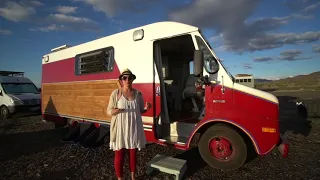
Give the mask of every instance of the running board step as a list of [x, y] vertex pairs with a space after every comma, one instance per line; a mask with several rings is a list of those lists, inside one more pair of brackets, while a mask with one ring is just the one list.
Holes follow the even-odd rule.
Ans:
[[175, 136], [170, 136], [160, 139], [159, 140], [163, 142], [169, 143], [170, 144], [174, 144], [185, 145], [187, 142], [188, 138]]

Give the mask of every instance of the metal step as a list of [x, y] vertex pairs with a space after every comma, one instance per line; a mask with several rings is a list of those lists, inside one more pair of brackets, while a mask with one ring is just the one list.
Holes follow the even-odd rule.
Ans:
[[147, 175], [149, 175], [155, 170], [156, 170], [170, 174], [175, 175], [175, 179], [178, 180], [180, 180], [183, 176], [187, 168], [186, 160], [184, 160], [176, 158], [166, 156], [157, 154], [152, 160], [147, 163]]
[[189, 138], [178, 136], [167, 136], [167, 137], [160, 139], [159, 140], [163, 142], [166, 142], [170, 144], [174, 144], [185, 145], [188, 139]]

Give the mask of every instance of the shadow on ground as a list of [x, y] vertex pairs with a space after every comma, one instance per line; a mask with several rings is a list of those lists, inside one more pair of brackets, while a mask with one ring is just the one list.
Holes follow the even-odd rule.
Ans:
[[282, 134], [286, 133], [287, 131], [291, 131], [295, 134], [300, 134], [304, 136], [308, 136], [312, 128], [311, 123], [306, 117], [304, 117], [298, 113], [298, 108], [297, 110], [296, 102], [297, 98], [296, 97], [288, 96], [278, 96], [279, 102], [280, 112], [279, 117], [280, 115], [280, 130]]
[[27, 132], [8, 134], [4, 134], [0, 135], [0, 144], [4, 146], [0, 150], [0, 162], [10, 160], [25, 155], [29, 155], [44, 151], [51, 148], [58, 147], [63, 145], [60, 141], [61, 137], [66, 131], [66, 129], [63, 128], [59, 129], [55, 129], [33, 132]]
[[203, 161], [201, 156], [198, 150], [198, 147], [194, 147], [189, 150], [175, 156], [175, 158], [186, 160], [187, 160], [187, 169], [188, 169], [185, 173], [184, 177], [189, 177], [191, 176], [198, 171], [203, 168], [207, 166], [207, 164]]

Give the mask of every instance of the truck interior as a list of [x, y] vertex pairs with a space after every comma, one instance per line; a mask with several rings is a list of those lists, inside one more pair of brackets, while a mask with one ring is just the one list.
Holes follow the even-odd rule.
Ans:
[[162, 139], [166, 141], [184, 143], [198, 121], [200, 115], [204, 107], [203, 97], [197, 95], [197, 91], [195, 86], [196, 78], [193, 73], [193, 61], [195, 49], [191, 35], [187, 34], [166, 39], [159, 40], [155, 42], [155, 55], [157, 70], [159, 75], [161, 90], [162, 111], [161, 119], [166, 118], [167, 121], [162, 121], [167, 123], [161, 123], [161, 127], [157, 135]]

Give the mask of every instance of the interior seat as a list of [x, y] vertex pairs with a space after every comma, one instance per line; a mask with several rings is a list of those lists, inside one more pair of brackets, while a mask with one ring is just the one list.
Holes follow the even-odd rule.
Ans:
[[194, 75], [195, 74], [190, 74], [187, 79], [185, 86], [182, 93], [182, 98], [185, 99], [190, 98], [192, 102], [193, 106], [193, 112], [199, 112], [199, 109], [197, 104], [195, 100], [196, 92], [196, 90], [195, 83], [197, 79]]

